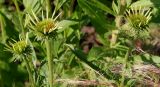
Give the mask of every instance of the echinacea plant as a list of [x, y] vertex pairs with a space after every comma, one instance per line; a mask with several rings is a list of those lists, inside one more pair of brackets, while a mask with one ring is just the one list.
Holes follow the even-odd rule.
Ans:
[[119, 33], [123, 35], [121, 36], [126, 36], [135, 40], [140, 39], [144, 40], [145, 39], [149, 38], [149, 33], [148, 31], [149, 27], [149, 23], [152, 17], [152, 12], [151, 8], [146, 8], [139, 6], [132, 6], [127, 10], [126, 10], [124, 18], [126, 19], [126, 23], [122, 26], [121, 33]]
[[122, 29], [122, 33], [124, 31], [125, 34], [128, 34], [126, 35], [134, 39], [134, 43], [135, 43], [134, 45], [136, 46], [136, 50], [141, 50], [141, 45], [140, 47], [141, 43], [142, 45], [141, 40], [143, 40], [149, 37], [149, 33], [148, 31], [149, 27], [149, 23], [152, 17], [151, 15], [152, 13], [151, 8], [146, 8], [139, 6], [140, 7], [136, 6], [132, 6], [126, 11], [125, 15], [126, 21], [127, 19], [127, 24], [128, 24], [126, 28]]
[[61, 28], [58, 25], [57, 18], [58, 18], [60, 14], [54, 18], [54, 13], [53, 11], [52, 17], [49, 18], [48, 11], [47, 9], [46, 13], [46, 17], [45, 18], [42, 10], [41, 21], [40, 18], [39, 19], [33, 11], [32, 10], [32, 15], [28, 14], [29, 17], [31, 21], [29, 27], [30, 25], [30, 27], [33, 31], [33, 32], [35, 35], [37, 40], [41, 40], [43, 43], [45, 40], [46, 50], [48, 65], [48, 69], [49, 71], [48, 76], [48, 81], [50, 86], [48, 87], [53, 87], [53, 56], [52, 54], [54, 53], [51, 53], [51, 46], [53, 46], [53, 44], [51, 45], [52, 38], [53, 39], [55, 39], [57, 34], [57, 30]]
[[31, 22], [29, 22], [29, 27], [31, 28], [35, 35], [37, 40], [40, 40], [45, 41], [43, 40], [48, 39], [56, 36], [56, 34], [57, 32], [55, 31], [61, 27], [58, 27], [58, 22], [56, 20], [60, 14], [56, 17], [53, 19], [53, 14], [51, 18], [48, 17], [48, 13], [46, 11], [46, 18], [44, 18], [44, 14], [42, 10], [42, 16], [41, 14], [42, 19], [41, 17], [42, 20], [39, 19], [33, 11], [32, 10], [32, 15], [28, 14], [29, 18], [30, 18]]
[[9, 45], [6, 45], [6, 51], [11, 51], [9, 52], [13, 53], [13, 59], [11, 59], [15, 61], [16, 60], [24, 61], [26, 65], [27, 70], [29, 75], [29, 78], [31, 83], [31, 87], [35, 87], [35, 82], [33, 76], [31, 67], [29, 61], [29, 57], [31, 56], [32, 52], [32, 50], [30, 46], [27, 41], [27, 39], [25, 40], [21, 39], [18, 41], [12, 40], [15, 42], [13, 43], [9, 42]]

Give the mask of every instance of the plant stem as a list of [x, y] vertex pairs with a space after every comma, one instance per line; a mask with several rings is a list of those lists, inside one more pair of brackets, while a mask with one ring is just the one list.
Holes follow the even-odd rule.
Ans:
[[51, 39], [45, 39], [45, 42], [47, 53], [48, 67], [49, 72], [48, 75], [48, 79], [50, 87], [53, 87], [53, 62], [51, 50]]
[[120, 87], [124, 87], [125, 76], [125, 72], [127, 71], [125, 71], [127, 66], [129, 54], [130, 53], [130, 49], [129, 49], [126, 54], [125, 57], [124, 65], [123, 66], [123, 70], [122, 68], [123, 72], [122, 70], [122, 75]]
[[118, 36], [119, 31], [121, 27], [121, 23], [122, 17], [121, 15], [117, 15], [115, 19], [116, 27], [116, 29], [114, 30], [112, 30], [112, 36], [110, 45], [111, 49], [116, 43]]
[[126, 0], [120, 0], [120, 8], [119, 15], [123, 15], [125, 11], [126, 7]]
[[0, 18], [1, 22], [0, 23], [1, 27], [0, 25], [2, 39], [2, 43], [6, 43], [7, 37], [5, 30], [4, 26], [5, 28], [5, 25], [4, 20], [0, 14]]
[[14, 3], [17, 11], [19, 14], [20, 11], [17, 1], [18, 0], [13, 0]]
[[23, 57], [25, 64], [26, 62], [26, 67], [29, 75], [29, 79], [31, 83], [32, 87], [36, 87], [34, 81], [31, 68], [29, 64], [29, 62], [26, 58], [25, 56], [24, 59]]

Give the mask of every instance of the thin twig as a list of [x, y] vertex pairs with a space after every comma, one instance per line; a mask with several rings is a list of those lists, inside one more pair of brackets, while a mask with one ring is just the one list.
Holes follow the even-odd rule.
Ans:
[[78, 80], [64, 79], [58, 79], [54, 82], [68, 83], [66, 84], [77, 85], [85, 86], [89, 86], [93, 85], [91, 86], [95, 85], [94, 86], [98, 85], [102, 85], [106, 86], [115, 87], [112, 83], [108, 82], [101, 82], [94, 80]]

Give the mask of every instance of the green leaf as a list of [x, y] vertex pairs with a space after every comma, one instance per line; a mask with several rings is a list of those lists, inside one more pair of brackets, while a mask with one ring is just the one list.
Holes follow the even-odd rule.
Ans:
[[160, 57], [158, 56], [151, 56], [151, 60], [152, 59], [154, 63], [160, 63]]
[[133, 57], [135, 63], [143, 63], [144, 62], [141, 57], [140, 55], [137, 55]]
[[91, 7], [86, 1], [82, 0], [78, 0], [78, 3], [81, 8], [88, 14], [90, 14], [90, 16], [95, 17], [95, 16], [99, 16], [95, 14], [97, 13], [94, 11], [97, 11], [92, 8]]
[[[55, 9], [56, 11], [60, 9], [67, 0], [57, 0]], [[58, 3], [58, 1], [59, 1], [59, 2]]]
[[112, 29], [115, 27], [109, 23], [110, 22], [106, 20], [104, 13], [97, 8], [97, 6], [89, 4], [90, 3], [86, 0], [78, 0], [78, 4], [82, 9], [85, 13], [85, 14], [89, 16], [91, 20], [91, 22], [94, 26], [97, 32], [101, 34], [103, 34], [109, 30], [107, 29]]
[[29, 11], [33, 10], [35, 12], [41, 9], [41, 5], [42, 1], [41, 3], [42, 0], [23, 0], [23, 5], [25, 6], [25, 10]]
[[89, 4], [101, 9], [104, 11], [106, 11], [106, 12], [111, 14], [114, 15], [114, 12], [108, 7], [99, 1], [93, 0], [89, 0], [91, 1], [87, 0], [85, 1], [89, 3]]
[[117, 43], [114, 48], [121, 51], [127, 51], [129, 48], [125, 46], [121, 45], [118, 43]]
[[114, 12], [114, 13], [118, 14], [119, 13], [119, 9], [117, 5], [116, 6], [115, 1], [113, 1], [112, 4], [112, 8]]
[[116, 75], [110, 72], [106, 73], [107, 72], [101, 69], [97, 66], [91, 62], [90, 63], [87, 59], [86, 53], [85, 55], [81, 50], [75, 49], [74, 50], [74, 46], [69, 44], [65, 44], [65, 46], [69, 47], [70, 49], [77, 57], [79, 59], [84, 63], [86, 64], [95, 71], [99, 73], [103, 76], [105, 77], [103, 78], [106, 78], [111, 79], [113, 75], [117, 76]]
[[0, 60], [0, 66], [1, 64], [0, 69], [0, 70], [4, 70], [9, 71], [9, 64], [8, 64], [5, 62]]
[[57, 26], [58, 26], [58, 32], [62, 32], [63, 30], [71, 26], [72, 25], [74, 25], [78, 23], [79, 22], [68, 20], [63, 20], [59, 22]]
[[160, 57], [158, 56], [147, 54], [145, 54], [141, 56], [142, 60], [145, 62], [147, 62], [155, 64], [160, 64]]
[[88, 55], [88, 60], [91, 61], [97, 60], [102, 57], [103, 57], [103, 48], [99, 47], [93, 47], [90, 51]]
[[2, 24], [1, 27], [2, 25], [2, 36], [5, 38], [2, 38], [4, 43], [8, 38], [12, 39], [10, 38], [14, 39], [17, 39], [19, 35], [18, 36], [19, 33], [15, 30], [14, 25], [11, 20], [9, 20], [5, 14], [0, 11], [0, 15]]

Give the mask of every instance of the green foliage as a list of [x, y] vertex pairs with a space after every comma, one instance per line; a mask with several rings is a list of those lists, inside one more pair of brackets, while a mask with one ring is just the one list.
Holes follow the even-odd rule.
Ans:
[[[151, 23], [152, 24], [159, 26], [160, 13], [160, 0], [111, 0], [107, 1], [103, 0], [1, 0], [0, 3], [0, 87], [65, 87], [72, 86], [74, 87], [86, 85], [100, 87], [112, 86], [121, 87], [130, 87], [153, 86], [159, 85], [160, 77], [159, 79], [160, 63], [160, 47], [159, 43], [160, 41], [158, 32], [159, 27], [155, 27], [158, 29], [152, 29]], [[92, 42], [96, 43], [91, 48], [88, 53], [84, 53], [83, 47], [79, 42], [84, 39], [83, 37], [84, 33], [81, 29], [88, 25], [95, 28], [95, 35]], [[84, 41], [89, 39], [87, 37]]]

